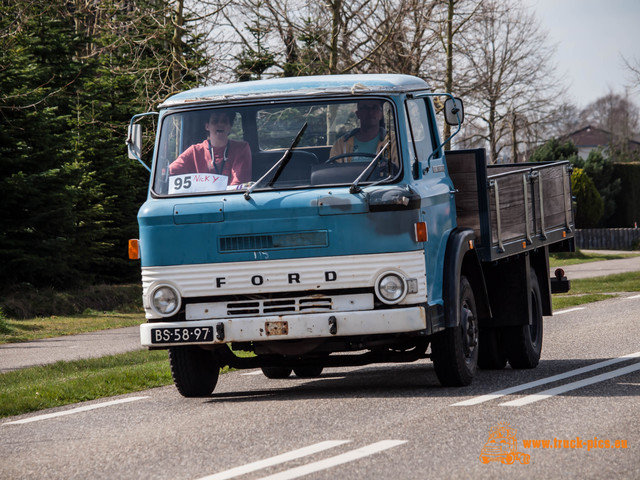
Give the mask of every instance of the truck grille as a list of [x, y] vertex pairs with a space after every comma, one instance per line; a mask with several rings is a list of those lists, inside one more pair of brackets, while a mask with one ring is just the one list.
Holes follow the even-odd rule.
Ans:
[[339, 295], [329, 296], [320, 294], [301, 297], [271, 298], [247, 298], [223, 302], [190, 303], [186, 305], [186, 320], [192, 320], [218, 318], [228, 318], [254, 316], [261, 317], [298, 314], [366, 310], [372, 310], [374, 306], [374, 293], [353, 293], [348, 295]]
[[227, 316], [248, 315], [276, 315], [309, 311], [332, 311], [333, 302], [331, 298], [325, 297], [323, 298], [301, 298], [279, 299], [260, 300], [231, 302], [227, 303]]
[[322, 247], [327, 246], [327, 231], [313, 231], [308, 232], [281, 233], [262, 235], [244, 235], [220, 237], [219, 242], [219, 247], [221, 252], [248, 251], [300, 247]]

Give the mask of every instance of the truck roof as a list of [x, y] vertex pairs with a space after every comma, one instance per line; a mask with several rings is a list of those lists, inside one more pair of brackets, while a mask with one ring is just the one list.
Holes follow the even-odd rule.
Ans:
[[415, 76], [395, 74], [359, 74], [355, 75], [334, 75], [276, 78], [236, 83], [221, 84], [193, 89], [171, 96], [161, 104], [159, 108], [164, 108], [190, 104], [205, 103], [225, 103], [235, 100], [247, 100], [255, 98], [304, 96], [330, 94], [348, 94], [353, 95], [371, 93], [380, 93], [405, 92], [429, 89], [429, 85], [423, 80]]

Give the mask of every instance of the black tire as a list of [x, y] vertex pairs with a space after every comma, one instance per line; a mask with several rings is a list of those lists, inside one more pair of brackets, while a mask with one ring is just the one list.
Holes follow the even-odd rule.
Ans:
[[538, 365], [541, 355], [543, 332], [542, 299], [538, 281], [533, 270], [531, 273], [531, 286], [530, 293], [532, 306], [531, 313], [532, 318], [530, 324], [512, 327], [508, 327], [503, 330], [503, 342], [509, 363], [513, 369], [529, 369], [534, 368]]
[[262, 372], [267, 378], [272, 379], [282, 379], [287, 378], [292, 374], [292, 369], [287, 367], [281, 367], [275, 366], [277, 367], [261, 367]]
[[169, 359], [171, 371], [174, 383], [180, 394], [186, 397], [199, 397], [211, 395], [217, 383], [219, 375], [220, 367], [218, 362], [211, 351], [195, 346], [185, 346], [183, 347], [173, 347], [169, 348]]
[[501, 329], [489, 327], [480, 327], [479, 342], [478, 367], [482, 369], [503, 369], [506, 365], [507, 359], [502, 342], [501, 333]]
[[477, 368], [478, 354], [478, 335], [477, 312], [473, 290], [465, 275], [460, 277], [460, 296], [459, 300], [460, 316], [460, 325], [453, 328], [448, 328], [434, 335], [431, 343], [432, 353], [432, 359], [437, 377], [443, 386], [464, 386], [470, 384]]
[[298, 367], [293, 369], [294, 373], [301, 378], [313, 378], [318, 377], [321, 375], [324, 368], [321, 366], [307, 366], [303, 367]]

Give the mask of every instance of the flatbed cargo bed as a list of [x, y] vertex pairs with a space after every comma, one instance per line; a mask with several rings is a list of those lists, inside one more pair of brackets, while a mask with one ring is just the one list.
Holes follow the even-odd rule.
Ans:
[[573, 250], [573, 241], [575, 226], [572, 207], [571, 184], [571, 167], [568, 161], [486, 165], [484, 149], [448, 151], [446, 155], [447, 166], [456, 190], [456, 204], [458, 227], [474, 229], [476, 236], [476, 246], [481, 259], [484, 263], [542, 247], [566, 242], [564, 250]]

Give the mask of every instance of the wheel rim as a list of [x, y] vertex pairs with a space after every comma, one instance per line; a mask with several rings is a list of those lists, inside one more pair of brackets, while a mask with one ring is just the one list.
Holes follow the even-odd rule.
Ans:
[[470, 360], [478, 343], [478, 332], [477, 323], [472, 310], [471, 310], [466, 302], [462, 305], [461, 314], [462, 337], [463, 347], [463, 351], [468, 362]]

